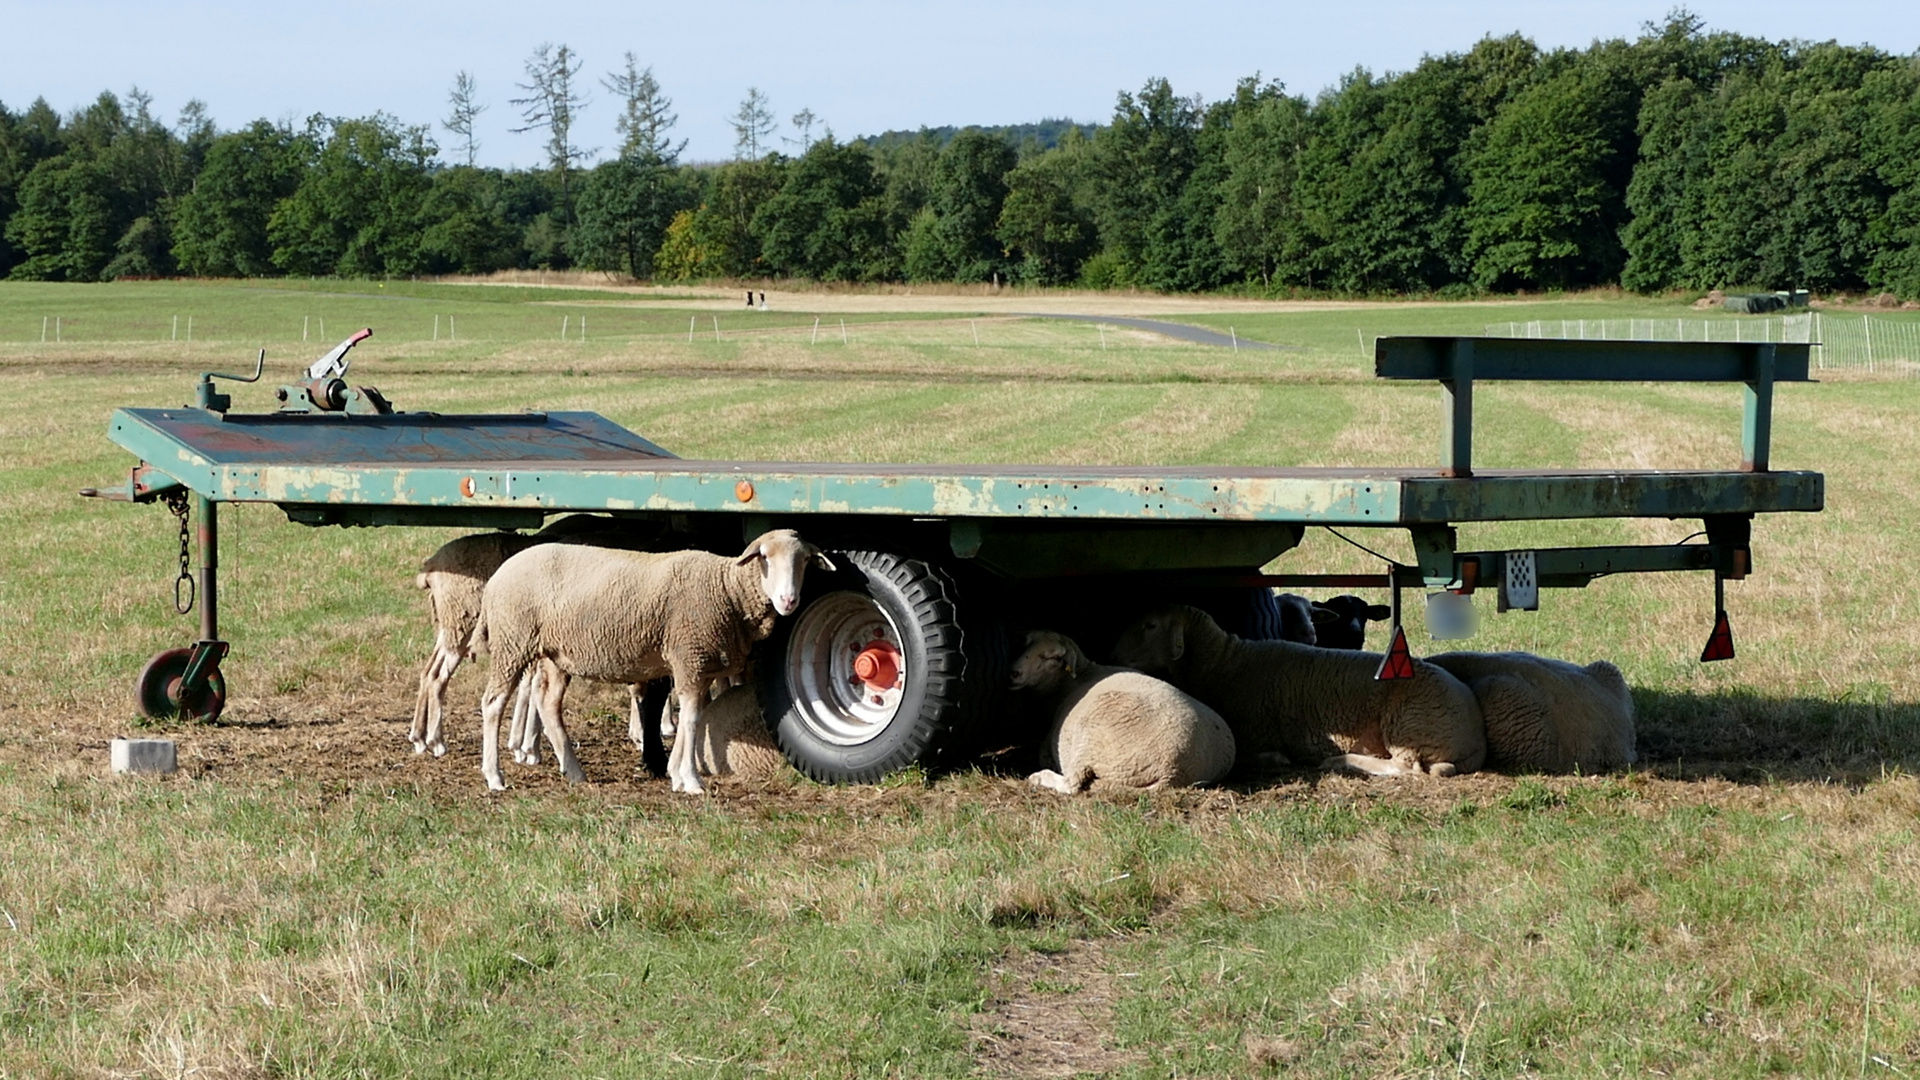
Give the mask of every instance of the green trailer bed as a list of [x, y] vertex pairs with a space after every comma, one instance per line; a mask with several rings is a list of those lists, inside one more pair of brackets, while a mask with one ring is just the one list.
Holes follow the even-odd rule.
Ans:
[[[556, 514], [585, 511], [629, 520], [665, 545], [733, 549], [769, 527], [794, 527], [845, 554], [843, 572], [810, 583], [807, 602], [766, 645], [760, 667], [787, 751], [816, 777], [860, 779], [965, 746], [997, 706], [1009, 638], [1049, 606], [1116, 618], [1095, 600], [1115, 578], [1144, 585], [1130, 596], [1226, 595], [1276, 584], [1376, 584], [1394, 591], [1404, 586], [1532, 597], [1534, 587], [1580, 586], [1605, 573], [1711, 571], [1716, 586], [1751, 572], [1750, 529], [1755, 514], [1821, 510], [1825, 491], [1820, 473], [1768, 469], [1773, 384], [1807, 379], [1807, 345], [1549, 341], [1478, 338], [1381, 338], [1375, 360], [1379, 377], [1439, 381], [1443, 400], [1439, 462], [1423, 469], [872, 464], [686, 460], [590, 412], [463, 416], [380, 411], [380, 395], [312, 385], [281, 388], [291, 411], [235, 415], [203, 375], [200, 408], [116, 410], [109, 437], [139, 459], [123, 488], [93, 493], [199, 511], [201, 641], [158, 656], [140, 681], [143, 707], [216, 713], [223, 698], [217, 618], [217, 504], [274, 503], [303, 525], [434, 525], [527, 530]], [[1488, 379], [1738, 382], [1744, 385], [1743, 461], [1725, 470], [1474, 469], [1472, 462], [1472, 385]], [[1456, 549], [1460, 523], [1622, 517], [1700, 519], [1704, 542], [1482, 553]], [[1372, 578], [1262, 574], [1313, 525], [1407, 529], [1418, 558]], [[899, 652], [883, 695], [842, 671], [847, 650], [887, 638]]]

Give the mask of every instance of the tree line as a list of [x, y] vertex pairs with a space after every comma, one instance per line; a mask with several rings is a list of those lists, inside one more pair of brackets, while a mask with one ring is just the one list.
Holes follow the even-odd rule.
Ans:
[[571, 137], [583, 66], [566, 45], [536, 50], [513, 107], [548, 138], [546, 168], [504, 170], [474, 166], [473, 118], [485, 108], [468, 73], [457, 77], [444, 129], [461, 142], [444, 161], [431, 128], [381, 114], [218, 129], [196, 104], [169, 126], [142, 93], [108, 94], [63, 118], [41, 99], [17, 114], [0, 105], [0, 272], [13, 279], [87, 281], [136, 276], [392, 276], [576, 267], [657, 280], [732, 278], [1020, 283], [1197, 291], [1455, 294], [1617, 285], [1640, 291], [1746, 286], [1920, 293], [1920, 59], [1870, 48], [1710, 32], [1683, 10], [1637, 37], [1545, 52], [1523, 36], [1493, 37], [1386, 77], [1358, 70], [1311, 99], [1254, 76], [1220, 102], [1181, 95], [1163, 78], [1121, 95], [1104, 125], [1056, 125], [1049, 141], [978, 127], [844, 142], [807, 109], [792, 119], [800, 138], [780, 141], [770, 101], [753, 89], [735, 119], [736, 159], [723, 163], [681, 163], [670, 99], [634, 57], [601, 81], [620, 107], [621, 147], [598, 164]]

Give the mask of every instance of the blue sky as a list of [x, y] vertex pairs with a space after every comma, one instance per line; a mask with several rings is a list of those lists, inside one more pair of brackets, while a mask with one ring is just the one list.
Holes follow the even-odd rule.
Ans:
[[[923, 4], [854, 0], [776, 4], [747, 0], [670, 4], [642, 0], [504, 4], [345, 0], [323, 5], [219, 1], [162, 3], [0, 0], [0, 24], [6, 31], [0, 102], [17, 111], [41, 95], [64, 113], [103, 91], [142, 87], [166, 117], [197, 96], [224, 130], [261, 117], [274, 120], [387, 111], [412, 124], [438, 121], [455, 72], [472, 71], [489, 110], [480, 118], [481, 163], [524, 166], [541, 160], [539, 136], [509, 134], [525, 58], [540, 42], [568, 43], [583, 56], [593, 101], [576, 120], [576, 142], [605, 150], [616, 145], [612, 97], [596, 83], [632, 49], [674, 100], [688, 160], [719, 160], [733, 153], [729, 119], [750, 85], [764, 90], [782, 120], [808, 107], [843, 137], [925, 125], [1014, 123], [1058, 115], [1094, 122], [1110, 116], [1116, 92], [1165, 75], [1177, 91], [1217, 99], [1255, 71], [1312, 95], [1358, 65], [1377, 72], [1409, 69], [1425, 54], [1464, 50], [1482, 36], [1519, 30], [1544, 46], [1584, 46], [1595, 38], [1635, 36], [1643, 22], [1664, 20], [1672, 0], [1543, 3], [1368, 0], [1333, 3], [972, 2]], [[1908, 55], [1920, 50], [1920, 2], [1696, 0], [1687, 6], [1713, 27], [1771, 38], [1832, 39]]]

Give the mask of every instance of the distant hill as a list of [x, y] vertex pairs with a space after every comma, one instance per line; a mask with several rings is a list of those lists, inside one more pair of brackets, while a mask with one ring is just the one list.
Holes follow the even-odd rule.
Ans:
[[961, 131], [971, 127], [987, 133], [999, 135], [1015, 146], [1032, 151], [1054, 149], [1069, 130], [1078, 129], [1083, 136], [1091, 137], [1100, 125], [1079, 123], [1067, 118], [1048, 118], [1035, 123], [926, 127], [914, 131], [892, 130], [870, 136], [862, 136], [858, 139], [879, 150], [885, 150], [930, 137], [943, 146]]

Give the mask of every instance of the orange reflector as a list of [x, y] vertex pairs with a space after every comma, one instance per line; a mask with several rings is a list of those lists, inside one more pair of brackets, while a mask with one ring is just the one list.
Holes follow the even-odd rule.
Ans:
[[476, 493], [476, 487], [472, 477], [466, 477], [461, 482], [460, 489], [464, 497], [474, 497]]
[[1401, 680], [1414, 678], [1415, 671], [1403, 628], [1396, 625], [1391, 643], [1374, 676], [1375, 680]]
[[737, 500], [743, 503], [751, 502], [755, 494], [754, 486], [751, 481], [743, 479], [736, 483], [735, 492]]
[[1731, 659], [1735, 657], [1735, 649], [1727, 613], [1722, 610], [1717, 613], [1715, 626], [1700, 657], [1701, 662], [1711, 662]]

